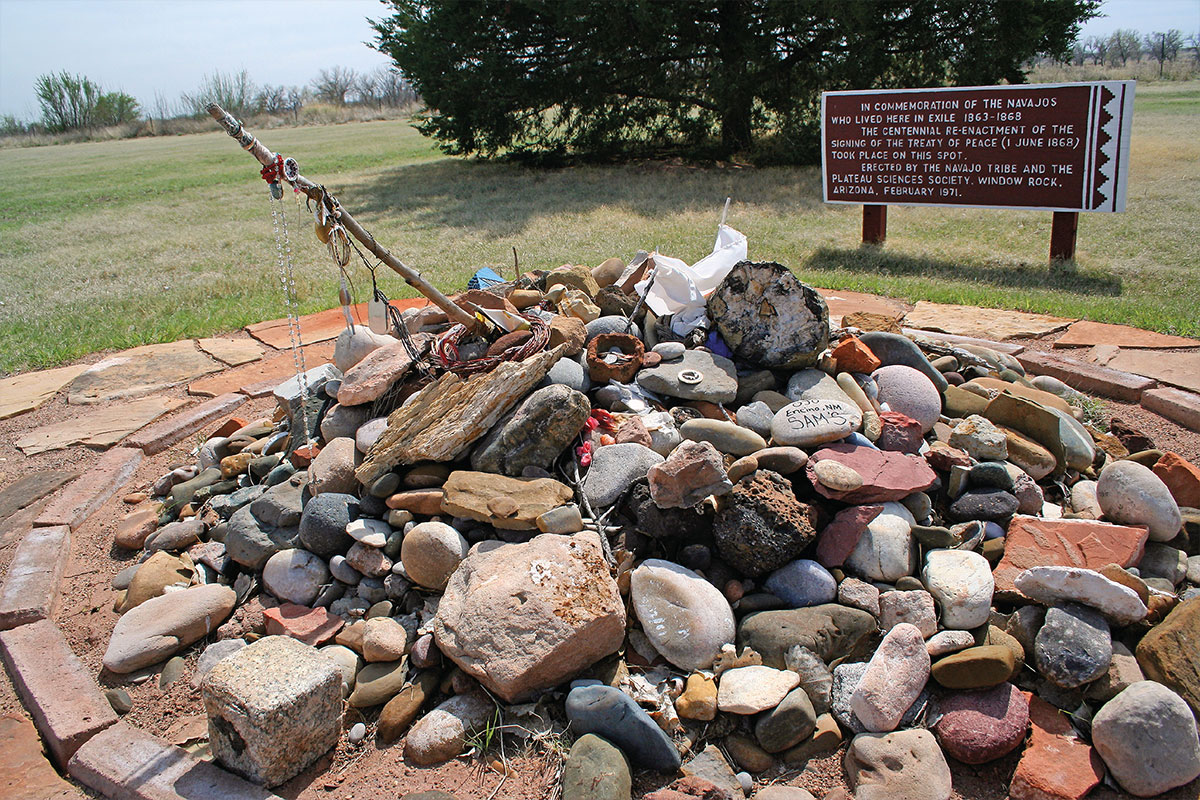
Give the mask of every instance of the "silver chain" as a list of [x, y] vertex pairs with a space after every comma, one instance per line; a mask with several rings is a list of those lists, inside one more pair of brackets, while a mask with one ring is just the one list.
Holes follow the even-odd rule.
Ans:
[[296, 447], [309, 443], [310, 428], [308, 423], [307, 404], [309, 394], [299, 321], [299, 307], [296, 290], [291, 246], [287, 226], [286, 213], [282, 199], [275, 199], [272, 195], [270, 200], [273, 226], [276, 244], [279, 277], [284, 297], [284, 304], [287, 316], [290, 345], [300, 391], [300, 406], [303, 429], [302, 440]]

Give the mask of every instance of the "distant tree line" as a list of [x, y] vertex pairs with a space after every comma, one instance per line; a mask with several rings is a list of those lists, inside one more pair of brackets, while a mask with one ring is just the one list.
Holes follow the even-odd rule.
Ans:
[[314, 102], [337, 106], [362, 106], [374, 109], [401, 108], [415, 104], [420, 99], [412, 86], [395, 68], [381, 67], [369, 72], [358, 72], [349, 68], [336, 66], [323, 70], [306, 86], [257, 85], [245, 70], [235, 73], [215, 72], [206, 76], [196, 91], [184, 92], [176, 102], [156, 92], [151, 108], [143, 108], [135, 98], [122, 91], [107, 91], [86, 76], [61, 72], [38, 76], [34, 86], [41, 113], [39, 122], [27, 124], [10, 115], [0, 116], [0, 135], [84, 131], [146, 120], [162, 121], [184, 117], [203, 117], [208, 102], [217, 102], [229, 112], [243, 118], [264, 114], [297, 118], [301, 110]]
[[1091, 36], [1074, 44], [1071, 51], [1071, 63], [1080, 66], [1089, 63], [1096, 66], [1127, 66], [1130, 61], [1139, 62], [1145, 55], [1150, 61], [1159, 63], [1160, 71], [1165, 63], [1175, 62], [1186, 47], [1192, 48], [1192, 58], [1200, 63], [1200, 32], [1186, 37], [1181, 30], [1156, 31], [1145, 35], [1134, 29], [1118, 29], [1108, 36]]

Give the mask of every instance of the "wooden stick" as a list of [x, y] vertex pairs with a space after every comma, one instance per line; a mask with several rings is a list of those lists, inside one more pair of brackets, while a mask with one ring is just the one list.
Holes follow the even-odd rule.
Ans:
[[[462, 324], [472, 331], [477, 329], [478, 323], [470, 312], [457, 305], [426, 280], [420, 273], [407, 266], [376, 241], [353, 217], [346, 209], [342, 207], [337, 221], [371, 253], [403, 278], [407, 284], [413, 287], [446, 313], [452, 321]], [[207, 107], [208, 112], [236, 141], [260, 163], [265, 166], [275, 163], [275, 154], [241, 126], [240, 122], [215, 103], [209, 103]], [[323, 194], [333, 195], [300, 174], [291, 182], [295, 187], [317, 202], [323, 202]]]

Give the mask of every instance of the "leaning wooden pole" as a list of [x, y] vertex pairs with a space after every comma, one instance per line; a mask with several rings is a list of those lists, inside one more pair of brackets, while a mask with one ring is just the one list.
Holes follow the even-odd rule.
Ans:
[[[376, 241], [342, 206], [337, 221], [372, 254], [398, 274], [409, 284], [445, 312], [452, 321], [462, 324], [470, 330], [476, 329], [477, 323], [471, 313], [456, 304], [431, 284], [418, 272], [407, 266]], [[214, 102], [207, 105], [208, 113], [248, 152], [264, 167], [276, 163], [276, 155], [243, 127], [239, 121]], [[281, 176], [281, 180], [287, 181], [318, 203], [324, 202], [324, 196], [330, 194], [324, 189], [298, 173], [290, 180]]]

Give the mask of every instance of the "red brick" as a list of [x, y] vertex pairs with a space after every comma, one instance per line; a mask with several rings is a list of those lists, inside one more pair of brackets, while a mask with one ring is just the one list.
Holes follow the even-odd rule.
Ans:
[[0, 651], [14, 686], [56, 761], [63, 767], [79, 747], [98, 732], [116, 723], [117, 716], [83, 663], [72, 651], [56, 626], [48, 619], [0, 632]]
[[19, 545], [11, 563], [0, 594], [0, 631], [51, 617], [57, 605], [60, 583], [70, 552], [70, 530], [66, 525], [31, 529]]
[[180, 413], [142, 429], [134, 434], [125, 441], [128, 446], [140, 448], [147, 455], [154, 455], [164, 450], [193, 433], [226, 416], [247, 401], [247, 396], [237, 393], [228, 393], [187, 409]]
[[1029, 351], [1018, 355], [1017, 359], [1030, 374], [1049, 375], [1080, 391], [1099, 394], [1127, 402], [1138, 402], [1143, 392], [1154, 389], [1158, 383], [1152, 379], [1051, 353]]
[[226, 420], [217, 428], [210, 433], [207, 438], [227, 437], [248, 424], [248, 421], [239, 417], [231, 417]]
[[1070, 566], [1096, 570], [1113, 562], [1123, 567], [1137, 565], [1143, 554], [1149, 531], [1145, 527], [1117, 525], [1099, 521], [1076, 519], [1051, 520], [1017, 514], [1010, 522], [1005, 540], [1004, 556], [993, 572], [996, 593], [1017, 599], [1021, 596], [1015, 591], [1014, 580], [1019, 573], [1030, 567], [1047, 565]]
[[1078, 800], [1088, 794], [1102, 779], [1105, 771], [1102, 760], [1093, 748], [1078, 738], [1063, 713], [1039, 697], [1028, 695], [1030, 703], [1031, 736], [1018, 764], [1011, 782], [1010, 793], [1011, 800]]
[[75, 481], [56, 494], [34, 522], [35, 527], [65, 525], [74, 530], [111, 497], [129, 480], [143, 459], [143, 452], [139, 449], [121, 446], [110, 450], [102, 456], [96, 464]]
[[1200, 395], [1173, 388], [1156, 388], [1142, 394], [1141, 405], [1147, 409], [1194, 431], [1200, 431]]
[[839, 371], [854, 372], [869, 374], [880, 367], [881, 362], [870, 349], [856, 337], [846, 337], [831, 353], [836, 362]]
[[4, 754], [0, 762], [0, 796], [10, 800], [81, 800], [84, 796], [73, 785], [62, 779], [46, 758], [36, 728], [23, 716], [13, 714], [0, 718], [0, 753]]
[[118, 723], [93, 738], [79, 749], [68, 765], [68, 773], [79, 782], [113, 800], [229, 800], [279, 800], [278, 796], [222, 769], [214, 763], [201, 760], [159, 738], [125, 723]]

